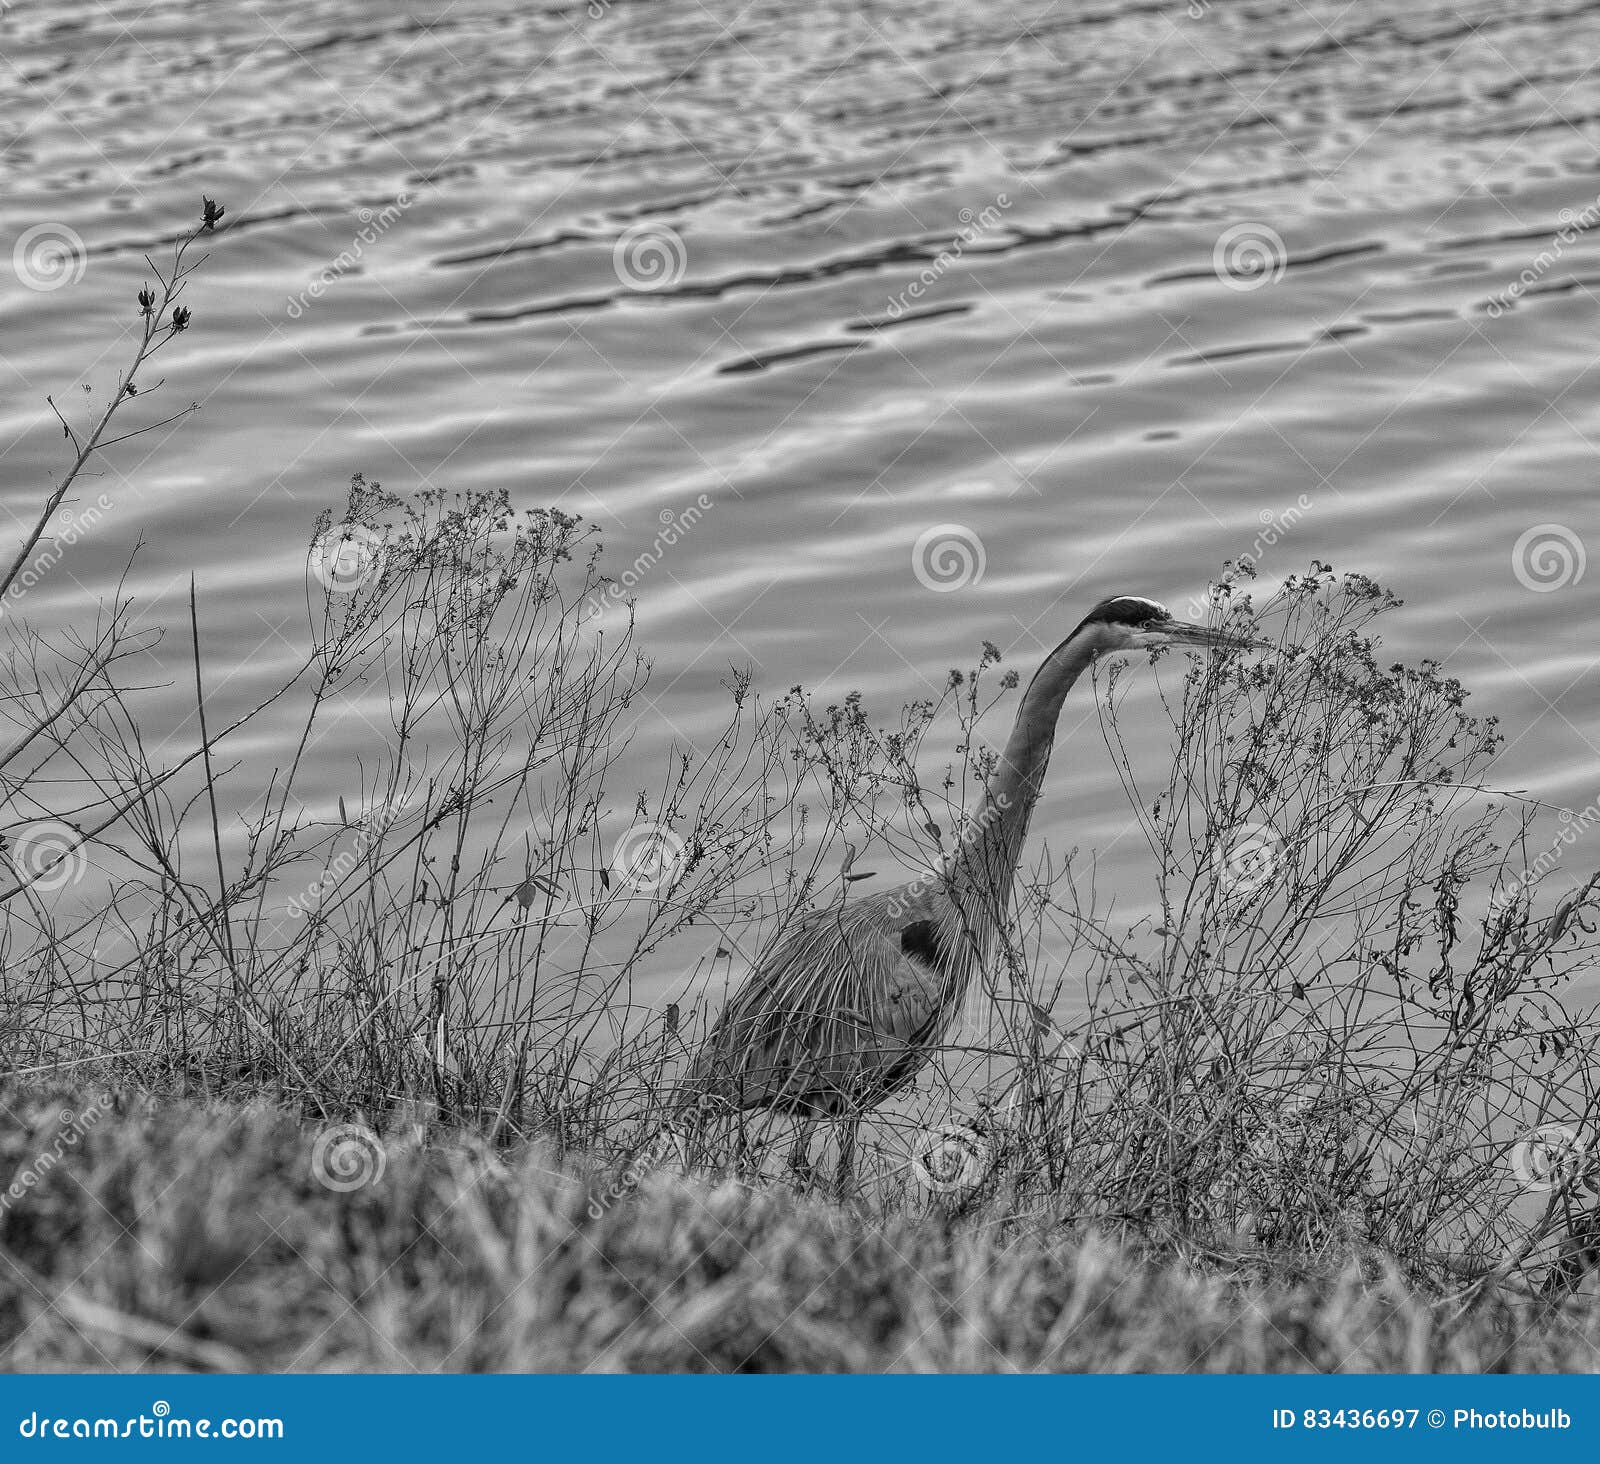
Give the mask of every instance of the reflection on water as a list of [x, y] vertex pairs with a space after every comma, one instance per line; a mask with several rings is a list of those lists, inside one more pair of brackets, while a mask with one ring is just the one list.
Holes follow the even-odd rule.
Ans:
[[[11, 8], [4, 24], [5, 241], [45, 221], [75, 231], [87, 249], [81, 277], [52, 290], [4, 282], [6, 508], [19, 516], [61, 462], [46, 396], [110, 366], [108, 321], [128, 332], [145, 264], [208, 193], [227, 200], [230, 226], [191, 295], [197, 329], [166, 361], [167, 399], [203, 401], [200, 415], [116, 454], [95, 484], [117, 505], [28, 601], [33, 616], [68, 624], [144, 539], [131, 584], [151, 622], [179, 626], [189, 570], [198, 568], [215, 660], [241, 666], [217, 695], [242, 709], [305, 642], [305, 547], [314, 514], [359, 470], [391, 487], [492, 488], [594, 517], [624, 566], [693, 507], [699, 518], [635, 576], [640, 622], [657, 667], [634, 747], [645, 754], [719, 726], [727, 667], [751, 663], [765, 688], [857, 689], [886, 717], [993, 639], [1024, 672], [1104, 593], [1140, 592], [1186, 606], [1226, 557], [1250, 552], [1268, 578], [1318, 558], [1377, 574], [1405, 596], [1395, 653], [1439, 656], [1510, 729], [1501, 782], [1579, 808], [1594, 798], [1593, 579], [1581, 575], [1594, 481], [1599, 80], [1586, 62], [1600, 36], [1600, 7], [1303, 3], [754, 3], [437, 4], [65, 5]], [[1088, 698], [1079, 698], [1037, 832], [1100, 851], [1102, 880], [1144, 867]], [[332, 802], [365, 734], [351, 716], [348, 748], [322, 746], [316, 794]]]

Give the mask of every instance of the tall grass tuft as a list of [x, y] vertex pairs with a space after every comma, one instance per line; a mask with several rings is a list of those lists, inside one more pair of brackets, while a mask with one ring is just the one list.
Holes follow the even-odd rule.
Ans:
[[[1349, 1258], [1280, 1258], [1271, 1264], [1223, 1268], [1106, 1234], [933, 1223], [905, 1209], [870, 1213], [743, 1182], [654, 1174], [630, 1197], [604, 1204], [604, 1179], [573, 1155], [560, 1161], [547, 1143], [491, 1147], [472, 1137], [425, 1143], [391, 1134], [380, 1177], [331, 1189], [316, 1176], [298, 1116], [269, 1104], [154, 1103], [136, 1092], [116, 1091], [70, 1152], [4, 1214], [0, 1266], [5, 1365], [16, 1370], [313, 1371], [840, 1371], [1545, 1372], [1589, 1369], [1600, 1341], [1600, 1310], [1495, 1292], [1468, 1311], [1434, 1304], [1394, 1270]], [[80, 1106], [72, 1088], [6, 1085], [0, 1101], [17, 1120], [0, 1138], [0, 1160], [11, 1173], [53, 1148], [63, 1106]]]

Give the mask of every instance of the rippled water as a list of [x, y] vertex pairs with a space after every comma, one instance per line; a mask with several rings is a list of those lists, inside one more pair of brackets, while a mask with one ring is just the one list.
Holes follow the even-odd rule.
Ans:
[[[214, 660], [240, 665], [218, 696], [241, 710], [304, 645], [305, 540], [357, 469], [395, 487], [492, 488], [594, 517], [623, 565], [704, 494], [704, 518], [638, 580], [639, 621], [657, 668], [641, 749], [704, 734], [723, 713], [717, 687], [730, 663], [753, 663], [765, 688], [859, 689], [886, 716], [992, 639], [1025, 671], [1102, 594], [1135, 591], [1185, 605], [1226, 557], [1252, 552], [1269, 579], [1319, 558], [1380, 576], [1408, 600], [1389, 632], [1397, 656], [1438, 656], [1509, 729], [1500, 781], [1575, 808], [1596, 797], [1595, 574], [1578, 576], [1594, 528], [1600, 104], [1600, 6], [1378, 3], [823, 3], [363, 4], [36, 3], [0, 14], [0, 240], [49, 222], [85, 241], [83, 275], [51, 291], [0, 280], [5, 508], [21, 517], [62, 460], [46, 396], [111, 367], [109, 321], [129, 330], [143, 262], [195, 216], [201, 191], [226, 200], [229, 226], [191, 294], [198, 328], [164, 358], [169, 398], [204, 401], [199, 417], [128, 446], [100, 482], [118, 507], [29, 599], [34, 618], [70, 622], [144, 539], [132, 586], [151, 622], [181, 625], [189, 570], [198, 567]], [[1097, 848], [1114, 871], [1143, 860], [1087, 697], [1078, 698], [1039, 832]], [[939, 525], [969, 558], [952, 589], [915, 552]], [[340, 792], [340, 750], [323, 748], [323, 795]]]

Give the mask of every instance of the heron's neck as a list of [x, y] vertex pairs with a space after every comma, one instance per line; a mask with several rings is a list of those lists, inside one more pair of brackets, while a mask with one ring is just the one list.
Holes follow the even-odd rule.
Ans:
[[988, 782], [979, 812], [953, 859], [952, 880], [957, 892], [979, 897], [978, 909], [970, 918], [981, 918], [985, 925], [1003, 920], [1032, 811], [1038, 798], [1050, 758], [1060, 713], [1068, 691], [1093, 660], [1097, 649], [1091, 634], [1080, 631], [1056, 648], [1046, 660], [1026, 690], [1000, 762]]

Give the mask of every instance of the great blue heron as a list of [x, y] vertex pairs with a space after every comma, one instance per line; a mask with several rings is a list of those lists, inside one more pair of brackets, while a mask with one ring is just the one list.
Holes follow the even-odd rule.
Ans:
[[911, 1082], [947, 1033], [974, 973], [990, 953], [1008, 908], [1010, 892], [1027, 828], [1052, 752], [1058, 718], [1068, 691], [1098, 655], [1166, 645], [1244, 649], [1251, 643], [1225, 632], [1177, 620], [1160, 602], [1132, 595], [1103, 599], [1044, 661], [1024, 693], [1003, 755], [987, 784], [980, 809], [940, 871], [893, 889], [806, 913], [792, 924], [730, 999], [688, 1068], [673, 1105], [680, 1121], [699, 1122], [708, 1107], [775, 1110], [801, 1118], [791, 1165], [805, 1173], [811, 1135], [819, 1118], [843, 1120], [837, 1185], [849, 1184], [859, 1117]]

